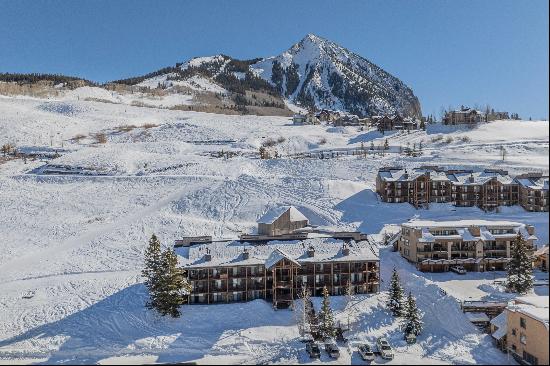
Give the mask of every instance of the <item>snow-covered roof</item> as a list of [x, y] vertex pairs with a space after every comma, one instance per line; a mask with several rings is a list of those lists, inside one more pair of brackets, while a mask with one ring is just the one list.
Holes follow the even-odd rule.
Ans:
[[470, 322], [489, 322], [490, 320], [488, 316], [485, 313], [481, 312], [466, 312], [465, 314], [467, 318], [468, 318]]
[[[235, 241], [216, 242], [193, 245], [183, 250], [176, 248], [180, 264], [187, 268], [193, 268], [241, 265], [264, 265], [268, 267], [284, 257], [297, 263], [318, 262], [347, 262], [354, 261], [379, 260], [378, 248], [365, 241], [350, 241], [348, 245], [349, 255], [345, 255], [341, 252], [345, 240], [323, 237], [316, 237], [300, 240], [270, 241], [264, 244]], [[313, 257], [307, 256], [307, 251], [311, 247], [316, 251]], [[205, 256], [208, 249], [211, 256], [211, 261], [206, 261]], [[244, 249], [248, 251], [248, 259], [243, 255]]]
[[550, 246], [546, 245], [545, 246], [538, 249], [534, 252], [535, 257], [536, 256], [539, 256], [544, 255], [549, 253], [549, 247]]
[[507, 313], [504, 311], [497, 316], [492, 319], [491, 319], [490, 323], [500, 329], [503, 328], [505, 329], [507, 325]]
[[465, 172], [449, 174], [448, 177], [455, 185], [479, 185], [484, 184], [493, 179], [495, 179], [502, 184], [509, 185], [514, 183], [514, 179], [507, 174], [503, 174], [499, 172], [493, 171], [484, 171], [482, 172]]
[[521, 313], [541, 322], [545, 325], [546, 329], [549, 329], [549, 296], [522, 296], [524, 297], [519, 297], [514, 300], [514, 303], [510, 303], [507, 307], [508, 311]]
[[378, 173], [381, 179], [387, 182], [408, 181], [412, 181], [420, 177], [429, 173], [431, 180], [440, 181], [448, 181], [447, 175], [443, 172], [436, 171], [429, 169], [418, 168], [414, 169], [393, 169], [383, 170]]
[[258, 221], [258, 223], [271, 224], [284, 214], [286, 212], [290, 210], [290, 221], [308, 221], [307, 217], [304, 215], [297, 209], [293, 206], [280, 206], [267, 211]]
[[546, 177], [542, 177], [522, 178], [517, 178], [516, 181], [521, 185], [527, 188], [534, 190], [548, 190], [549, 188], [549, 178], [547, 175]]
[[[529, 234], [524, 224], [515, 222], [501, 221], [474, 220], [441, 221], [419, 220], [413, 220], [401, 225], [404, 227], [421, 230], [421, 236], [418, 242], [427, 243], [434, 243], [436, 239], [443, 240], [450, 240], [455, 239], [465, 241], [493, 241], [497, 239], [514, 239], [519, 233], [525, 240], [536, 240], [537, 236]], [[436, 235], [429, 230], [442, 229], [440, 228], [455, 230], [457, 233], [447, 233], [443, 235]], [[490, 229], [513, 229], [508, 233], [502, 233], [498, 234], [490, 232]], [[474, 235], [470, 229], [472, 227], [479, 227], [480, 235]]]
[[528, 305], [530, 305], [541, 308], [549, 308], [549, 296], [521, 296], [523, 297], [518, 297], [515, 299], [516, 303], [520, 303]]

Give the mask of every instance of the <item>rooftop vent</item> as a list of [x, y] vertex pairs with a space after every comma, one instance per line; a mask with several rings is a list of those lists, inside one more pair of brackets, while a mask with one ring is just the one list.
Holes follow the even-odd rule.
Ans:
[[249, 253], [248, 249], [244, 248], [243, 251], [242, 256], [243, 260], [245, 260], [249, 259]]
[[469, 182], [472, 183], [474, 182], [474, 177], [472, 173], [469, 178]]
[[208, 262], [212, 260], [212, 256], [209, 248], [207, 248], [206, 251], [204, 258], [206, 262], [207, 261]]
[[408, 179], [409, 177], [409, 175], [406, 169], [403, 176], [405, 178], [403, 179]]
[[314, 257], [315, 253], [315, 248], [313, 246], [309, 246], [307, 252], [308, 257]]
[[344, 256], [348, 256], [350, 253], [349, 245], [346, 243], [344, 243], [342, 247], [342, 255]]

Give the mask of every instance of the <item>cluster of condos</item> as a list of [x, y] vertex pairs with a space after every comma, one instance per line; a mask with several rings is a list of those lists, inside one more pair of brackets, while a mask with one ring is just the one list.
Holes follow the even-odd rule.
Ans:
[[192, 289], [189, 299], [189, 304], [206, 304], [245, 301], [264, 299], [272, 302], [275, 308], [285, 308], [290, 306], [304, 287], [313, 296], [321, 296], [325, 286], [331, 295], [343, 295], [349, 286], [355, 294], [372, 293], [379, 291], [380, 272], [378, 248], [370, 243], [366, 235], [356, 232], [329, 232], [316, 229], [309, 225], [309, 220], [293, 206], [282, 206], [266, 213], [258, 222], [258, 234], [243, 235], [237, 240], [221, 240], [215, 241], [210, 237], [186, 238], [176, 242], [177, 249], [182, 265], [186, 270]]
[[409, 203], [417, 207], [426, 207], [431, 203], [449, 203], [461, 207], [469, 207], [476, 206], [487, 211], [493, 210], [501, 206], [521, 205], [526, 211], [540, 212], [549, 210], [548, 190], [549, 186], [549, 178], [539, 173], [529, 173], [511, 177], [506, 171], [494, 169], [487, 169], [482, 171], [466, 170], [453, 170], [435, 166], [425, 166], [420, 168], [410, 169], [399, 167], [384, 167], [379, 170], [376, 179], [376, 190], [383, 202], [394, 203]]
[[398, 114], [392, 115], [374, 116], [362, 118], [352, 114], [336, 111], [324, 109], [318, 112], [310, 112], [306, 114], [295, 114], [292, 119], [294, 125], [316, 125], [322, 122], [330, 124], [334, 126], [365, 126], [376, 127], [379, 131], [402, 130], [415, 130], [420, 128], [421, 120], [415, 117], [404, 117]]
[[[324, 230], [310, 224], [306, 216], [293, 206], [282, 206], [267, 212], [258, 222], [258, 231], [254, 234], [242, 234], [237, 240], [214, 240], [209, 236], [184, 238], [176, 241], [177, 254], [192, 286], [189, 304], [205, 304], [247, 301], [261, 299], [271, 301], [276, 308], [289, 307], [305, 287], [312, 296], [320, 296], [325, 286], [331, 295], [344, 295], [350, 286], [354, 293], [361, 294], [378, 292], [380, 283], [380, 267], [379, 250], [366, 234], [358, 232], [339, 232]], [[416, 264], [418, 269], [424, 271], [447, 271], [459, 265], [470, 271], [503, 270], [509, 260], [512, 242], [519, 234], [525, 239], [530, 251], [534, 254], [536, 237], [533, 226], [515, 222], [501, 221], [465, 220], [448, 222], [438, 221], [411, 221], [401, 225], [401, 229], [392, 239], [393, 246], [405, 259]]]

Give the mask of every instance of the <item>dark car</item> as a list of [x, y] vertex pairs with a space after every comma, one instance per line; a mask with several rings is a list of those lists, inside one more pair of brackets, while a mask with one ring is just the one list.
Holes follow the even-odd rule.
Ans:
[[333, 338], [329, 338], [325, 340], [325, 350], [329, 355], [330, 357], [338, 359], [340, 355], [339, 349], [336, 343]]
[[318, 345], [314, 342], [308, 342], [306, 345], [306, 352], [309, 354], [310, 358], [320, 358], [320, 349]]
[[362, 359], [366, 361], [372, 361], [376, 358], [375, 357], [374, 353], [370, 345], [366, 344], [363, 344], [358, 347], [358, 349], [359, 353]]

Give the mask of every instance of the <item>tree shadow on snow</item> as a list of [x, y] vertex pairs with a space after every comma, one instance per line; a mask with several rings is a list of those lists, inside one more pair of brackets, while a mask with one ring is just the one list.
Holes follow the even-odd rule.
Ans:
[[15, 345], [20, 342], [36, 343], [37, 339], [47, 343], [49, 338], [62, 336], [66, 338], [58, 350], [51, 351], [48, 359], [44, 364], [94, 364], [109, 357], [143, 355], [158, 355], [157, 362], [183, 362], [199, 359], [210, 353], [217, 342], [222, 338], [241, 331], [248, 323], [256, 327], [271, 325], [290, 325], [294, 318], [282, 312], [274, 312], [270, 303], [260, 300], [244, 303], [213, 305], [195, 305], [182, 307], [182, 316], [177, 319], [159, 316], [156, 312], [146, 309], [147, 290], [141, 283], [128, 287], [84, 309], [57, 321], [39, 326], [17, 336], [0, 341], [0, 348], [7, 346], [24, 348], [24, 343], [20, 346]]

